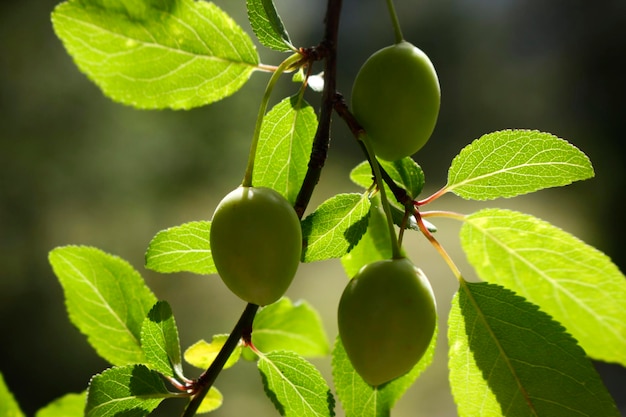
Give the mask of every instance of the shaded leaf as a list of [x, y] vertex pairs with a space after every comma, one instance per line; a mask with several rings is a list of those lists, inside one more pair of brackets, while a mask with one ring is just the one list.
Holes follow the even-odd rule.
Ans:
[[13, 395], [9, 389], [3, 377], [2, 373], [0, 373], [0, 416], [5, 417], [25, 417]]
[[307, 301], [298, 301], [293, 303], [287, 298], [283, 298], [278, 301], [263, 308], [256, 315], [253, 323], [252, 342], [257, 349], [265, 353], [277, 350], [289, 350], [306, 357], [319, 357], [327, 355], [330, 350], [328, 340], [319, 314]]
[[217, 273], [212, 257], [209, 238], [211, 221], [195, 221], [160, 231], [150, 242], [146, 255], [146, 268], [162, 273], [185, 272], [190, 272], [198, 274], [213, 274]]
[[141, 334], [141, 344], [144, 351], [148, 366], [166, 376], [174, 378], [183, 376], [181, 361], [180, 345], [176, 323], [170, 305], [165, 301], [159, 301], [153, 307], [144, 321]]
[[311, 364], [293, 352], [287, 351], [274, 351], [260, 357], [258, 365], [266, 392], [282, 416], [291, 417], [327, 417], [334, 416], [334, 399], [326, 382], [317, 369]]
[[[86, 392], [81, 393], [73, 393], [67, 394], [59, 398], [37, 411], [34, 417], [83, 417], [86, 403]], [[5, 416], [5, 415], [0, 412], [0, 416]]]
[[511, 197], [551, 187], [563, 186], [573, 182], [593, 177], [594, 172], [588, 157], [578, 149], [566, 141], [548, 133], [528, 130], [505, 130], [484, 135], [463, 149], [454, 159], [448, 173], [447, 190], [467, 199], [485, 200], [503, 197]]
[[247, 0], [248, 17], [253, 30], [262, 45], [278, 51], [288, 51], [295, 50], [291, 42], [288, 34], [284, 27], [283, 23], [276, 10], [272, 0]]
[[83, 333], [99, 355], [114, 365], [121, 365], [143, 362], [145, 358], [140, 343], [140, 334], [143, 321], [157, 299], [146, 285], [139, 273], [121, 258], [107, 254], [95, 248], [79, 246], [58, 247], [49, 253], [49, 261], [64, 290], [66, 305], [70, 320]]
[[139, 417], [146, 416], [160, 404], [162, 400], [173, 395], [168, 392], [159, 373], [153, 371], [142, 365], [127, 365], [129, 366], [111, 368], [93, 377], [89, 385], [87, 396], [87, 404], [85, 412], [85, 417], [103, 417], [126, 416]]
[[294, 203], [307, 171], [307, 166], [317, 125], [317, 117], [313, 109], [301, 96], [297, 95], [284, 99], [270, 110], [264, 117], [258, 142], [253, 173], [253, 184], [258, 187], [263, 186], [271, 188], [282, 194], [290, 203]]
[[97, 84], [107, 96], [116, 101], [141, 108], [158, 109], [162, 108], [187, 109], [208, 104], [232, 94], [245, 84], [258, 64], [259, 58], [251, 39], [226, 13], [210, 2], [186, 0], [152, 1], [122, 0], [69, 0], [57, 6], [52, 15], [54, 30], [81, 71]]
[[333, 381], [340, 401], [347, 417], [388, 417], [393, 406], [426, 368], [432, 363], [438, 330], [435, 328], [435, 333], [427, 350], [421, 360], [406, 374], [380, 386], [374, 387], [365, 382], [352, 367], [339, 336], [336, 340], [332, 355], [332, 369]]
[[[405, 190], [408, 196], [411, 200], [415, 200], [423, 189], [425, 178], [420, 166], [416, 164], [414, 160], [409, 157], [394, 161], [379, 161], [381, 165], [386, 171], [397, 186]], [[366, 161], [360, 164], [351, 171], [350, 178], [354, 183], [367, 189], [373, 185], [373, 177], [369, 163]], [[396, 226], [403, 226], [403, 221], [405, 213], [405, 209], [397, 200], [389, 187], [385, 184], [385, 189], [390, 203], [390, 207], [393, 221]], [[410, 216], [404, 226], [407, 229], [418, 231], [419, 228], [413, 216]]]
[[530, 303], [506, 289], [489, 283], [464, 283], [454, 299], [449, 319], [449, 332], [450, 350], [449, 355], [450, 381], [460, 416], [549, 416], [553, 417], [590, 416], [620, 416], [619, 412], [585, 353], [559, 323]]
[[626, 280], [624, 276], [606, 255], [553, 225], [529, 215], [503, 209], [484, 209], [468, 216], [460, 232], [462, 246], [471, 264], [483, 280], [509, 288], [538, 306], [566, 327], [591, 357], [610, 362], [616, 362], [626, 365]]
[[[225, 343], [229, 336], [227, 333], [222, 335], [214, 335], [210, 344], [204, 340], [200, 340], [192, 345], [185, 351], [184, 356], [185, 360], [190, 364], [201, 369], [206, 370], [212, 364]], [[235, 348], [226, 362], [223, 369], [227, 369], [233, 365], [239, 360], [242, 350], [241, 344]]]
[[302, 258], [304, 263], [341, 257], [352, 250], [366, 231], [369, 217], [370, 203], [369, 199], [360, 194], [338, 194], [322, 203], [316, 210], [304, 219], [302, 223], [304, 246]]
[[[410, 157], [406, 157], [402, 159], [394, 161], [379, 161], [381, 165], [397, 185], [405, 189], [412, 200], [415, 200], [421, 192], [425, 183], [425, 176], [420, 166]], [[389, 195], [392, 196], [391, 192]]]
[[[414, 200], [418, 197], [422, 190], [425, 183], [425, 176], [420, 166], [411, 157], [407, 157], [400, 160], [392, 161], [379, 161], [380, 166], [388, 173], [390, 178], [400, 187], [406, 190], [407, 194]], [[364, 161], [352, 170], [350, 174], [350, 178], [354, 183], [367, 189], [373, 184], [373, 175], [369, 163]], [[393, 195], [390, 188], [386, 187], [387, 194], [392, 201]]]

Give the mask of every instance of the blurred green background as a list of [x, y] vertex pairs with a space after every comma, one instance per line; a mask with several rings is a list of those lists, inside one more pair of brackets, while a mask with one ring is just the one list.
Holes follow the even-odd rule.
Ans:
[[[227, 292], [219, 279], [180, 274], [165, 277], [143, 269], [143, 255], [148, 242], [159, 230], [193, 220], [209, 219], [218, 199], [241, 182], [257, 108], [268, 74], [253, 74], [251, 81], [237, 94], [219, 103], [189, 112], [139, 111], [111, 102], [78, 71], [52, 31], [50, 16], [57, 0], [0, 2], [0, 283], [0, 370], [28, 416], [63, 393], [83, 391], [91, 375], [106, 368], [66, 317], [61, 289], [47, 262], [47, 252], [56, 246], [70, 244], [92, 245], [125, 258], [141, 272], [158, 297], [170, 301], [180, 327], [183, 347], [213, 334], [229, 332], [245, 304]], [[553, 222], [607, 253], [625, 271], [623, 190], [626, 182], [625, 156], [626, 88], [622, 59], [626, 51], [626, 4], [623, 0], [583, 1], [473, 0], [396, 0], [405, 37], [427, 52], [438, 70], [442, 87], [442, 109], [434, 137], [416, 157], [426, 173], [428, 193], [445, 184], [447, 165], [463, 146], [484, 133], [506, 128], [531, 128], [551, 132], [572, 142], [590, 156], [597, 173], [593, 180], [510, 200], [490, 202], [486, 205], [515, 208]], [[383, 0], [344, 0], [339, 51], [339, 89], [349, 97], [351, 81], [362, 62], [375, 50], [394, 41]], [[394, 416], [456, 416], [447, 381], [445, 335], [441, 333], [435, 363], [400, 402]], [[336, 335], [335, 307], [346, 279], [337, 261], [303, 265], [288, 296], [307, 299], [322, 313], [330, 339]], [[264, 394], [253, 363], [243, 363], [221, 375], [216, 384], [227, 400], [215, 416], [277, 416]], [[347, 130], [336, 117], [331, 154], [310, 208], [335, 193], [357, 190], [347, 179], [348, 171], [363, 158]], [[325, 0], [274, 0], [296, 46], [316, 45], [321, 36]], [[456, 280], [422, 238], [409, 237], [408, 254], [429, 275], [437, 293], [443, 330]], [[626, 373], [622, 367], [598, 364], [599, 369], [626, 416]], [[472, 273], [458, 247], [458, 224], [447, 219], [439, 222], [439, 238], [471, 279]], [[468, 213], [483, 206], [447, 196], [432, 206]], [[219, 4], [248, 30], [244, 0], [219, 0]], [[279, 56], [259, 47], [263, 63], [278, 64]], [[158, 415], [177, 415], [182, 403], [161, 407]], [[275, 98], [290, 94], [297, 88], [286, 79]], [[313, 360], [327, 377], [331, 376], [328, 358]], [[308, 101], [317, 107], [320, 97], [311, 93]]]

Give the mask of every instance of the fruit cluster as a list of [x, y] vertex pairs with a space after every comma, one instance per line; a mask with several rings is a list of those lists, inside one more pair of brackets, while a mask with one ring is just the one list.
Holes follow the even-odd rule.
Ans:
[[[339, 333], [347, 354], [355, 369], [367, 383], [377, 386], [397, 378], [412, 369], [423, 356], [431, 342], [436, 326], [436, 302], [427, 277], [406, 258], [396, 257], [390, 260], [378, 261], [365, 266], [350, 281], [342, 295], [338, 309]], [[285, 198], [273, 189], [242, 185], [227, 195], [218, 205], [212, 219], [210, 239], [213, 260], [220, 276], [229, 289], [246, 302], [263, 306], [273, 303], [283, 296], [294, 278], [301, 258], [302, 234], [300, 221], [293, 208]], [[440, 99], [439, 83], [433, 65], [423, 52], [405, 40], [375, 53], [366, 61], [356, 77], [352, 93], [353, 114], [365, 130], [375, 156], [385, 160], [397, 160], [411, 155], [421, 148], [431, 136], [438, 115]]]

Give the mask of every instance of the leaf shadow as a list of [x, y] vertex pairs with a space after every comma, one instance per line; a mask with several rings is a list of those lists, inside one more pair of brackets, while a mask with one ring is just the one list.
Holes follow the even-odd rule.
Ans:
[[262, 382], [266, 395], [271, 401], [281, 416], [285, 416], [285, 411], [284, 406], [280, 402], [277, 397], [275, 393], [269, 387], [269, 383], [266, 375], [262, 372], [260, 372]]
[[370, 210], [368, 210], [366, 214], [360, 219], [356, 222], [351, 225], [345, 230], [344, 235], [345, 240], [348, 244], [347, 253], [349, 253], [358, 243], [366, 232], [369, 224]]
[[173, 313], [169, 304], [165, 301], [159, 301], [153, 305], [147, 316], [149, 320], [155, 323], [160, 323], [165, 322], [172, 318]]

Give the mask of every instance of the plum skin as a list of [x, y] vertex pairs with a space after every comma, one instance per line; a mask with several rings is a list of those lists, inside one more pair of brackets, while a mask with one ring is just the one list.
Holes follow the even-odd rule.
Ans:
[[302, 248], [302, 233], [300, 221], [293, 208], [285, 198], [275, 190], [264, 187], [248, 187], [240, 186], [225, 196], [217, 206], [212, 219], [210, 230], [210, 243], [213, 260], [219, 275], [230, 290], [245, 301], [262, 306], [270, 304], [282, 297], [290, 285], [299, 266]]
[[412, 155], [424, 146], [434, 131], [439, 112], [441, 96], [439, 81], [433, 64], [425, 53], [410, 43], [403, 41], [377, 51], [363, 64], [354, 81], [351, 100], [352, 111], [357, 121], [361, 124], [370, 140], [376, 156], [384, 160], [393, 161]]
[[435, 298], [429, 282], [425, 275], [406, 258], [373, 262], [363, 267], [348, 284], [341, 297], [338, 310], [338, 325], [339, 333], [348, 357], [357, 373], [370, 385], [377, 386], [401, 376], [411, 370], [423, 356], [427, 349], [435, 332], [437, 317]]

